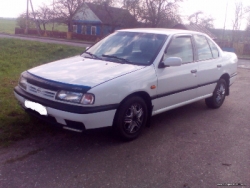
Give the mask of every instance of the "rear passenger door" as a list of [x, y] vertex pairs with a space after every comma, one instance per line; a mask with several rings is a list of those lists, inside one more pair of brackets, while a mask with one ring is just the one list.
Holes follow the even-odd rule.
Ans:
[[198, 67], [197, 77], [198, 83], [198, 89], [197, 91], [199, 96], [205, 96], [210, 94], [213, 92], [218, 80], [222, 74], [222, 64], [220, 56], [219, 51], [213, 41], [203, 35], [194, 35], [194, 39], [196, 51], [196, 60]]

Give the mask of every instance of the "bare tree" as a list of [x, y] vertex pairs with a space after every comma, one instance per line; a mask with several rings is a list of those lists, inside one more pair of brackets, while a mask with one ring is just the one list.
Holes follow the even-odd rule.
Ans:
[[244, 36], [248, 41], [250, 38], [250, 13], [249, 16], [247, 18], [247, 23]]
[[202, 11], [198, 11], [194, 13], [188, 17], [188, 19], [190, 23], [190, 24], [194, 24], [202, 26], [208, 28], [213, 28], [214, 26], [214, 19], [210, 16], [206, 16]]
[[241, 1], [237, 1], [236, 3], [235, 1], [235, 6], [234, 17], [232, 21], [233, 29], [232, 38], [232, 42], [234, 42], [238, 41], [239, 37], [237, 33], [238, 31], [239, 30], [240, 30], [242, 25], [242, 21], [246, 18], [247, 13], [250, 12], [250, 7], [245, 7]]
[[250, 16], [249, 14], [247, 21], [246, 31], [250, 32]]
[[71, 32], [72, 32], [73, 28], [73, 20], [75, 17], [78, 11], [83, 7], [83, 2], [84, 4], [85, 0], [55, 0], [54, 5], [55, 6], [54, 8], [57, 20], [62, 22], [68, 25], [68, 31]]
[[209, 16], [209, 17], [202, 18], [202, 20], [200, 24], [202, 26], [208, 28], [214, 28], [214, 18], [213, 18]]
[[183, 0], [172, 0], [174, 1], [168, 0], [145, 0], [143, 4], [142, 13], [142, 17], [145, 21], [145, 22], [149, 24], [150, 27], [164, 27], [170, 26], [169, 21], [176, 21], [179, 19], [178, 16], [178, 12], [179, 4], [177, 4]]
[[136, 20], [139, 22], [140, 20], [141, 22], [141, 15], [140, 17], [141, 13], [140, 0], [123, 0], [123, 7], [129, 11], [135, 19]]
[[201, 23], [201, 15], [205, 14], [201, 11], [198, 11], [194, 13], [188, 17], [188, 19], [191, 25], [192, 24], [196, 24], [197, 25]]
[[[247, 6], [245, 10], [246, 12], [247, 14], [248, 12], [247, 22], [246, 31], [250, 32], [250, 6], [248, 6], [248, 8]], [[249, 32], [249, 34], [250, 34], [250, 33]]]
[[179, 3], [183, 1], [181, 0], [137, 0], [139, 1], [131, 0], [124, 0], [124, 6], [130, 10], [135, 18], [140, 22], [144, 23], [146, 26], [151, 27], [169, 27], [175, 23], [179, 22], [181, 21], [180, 17], [178, 13], [179, 7]]
[[112, 32], [118, 27], [133, 27], [137, 23], [133, 16], [132, 17], [128, 10], [123, 5], [122, 0], [94, 0], [93, 3], [97, 5], [95, 6], [89, 6], [92, 7], [92, 10], [95, 9], [95, 11], [102, 11], [102, 15], [106, 18], [106, 24], [109, 24], [111, 27], [110, 32]]
[[241, 26], [241, 23], [243, 19], [244, 15], [244, 7], [242, 2], [236, 2], [235, 4], [234, 17], [232, 21], [233, 29], [234, 30], [239, 30]]
[[52, 9], [48, 6], [44, 4], [43, 5], [39, 7], [39, 9], [35, 12], [37, 19], [40, 25], [41, 23], [43, 26], [44, 31], [46, 32], [46, 24], [47, 24], [53, 21], [53, 14], [54, 14]]

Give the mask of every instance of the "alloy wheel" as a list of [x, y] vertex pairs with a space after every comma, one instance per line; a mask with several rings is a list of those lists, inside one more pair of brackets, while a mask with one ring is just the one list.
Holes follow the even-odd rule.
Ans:
[[216, 92], [216, 101], [217, 103], [221, 103], [224, 99], [225, 97], [226, 89], [224, 84], [220, 84], [220, 86], [219, 86], [217, 91]]
[[124, 129], [127, 133], [132, 134], [136, 133], [140, 128], [142, 125], [144, 118], [144, 112], [143, 108], [140, 104], [136, 103], [137, 104], [132, 104], [127, 110], [125, 114], [124, 121], [123, 120], [123, 125]]

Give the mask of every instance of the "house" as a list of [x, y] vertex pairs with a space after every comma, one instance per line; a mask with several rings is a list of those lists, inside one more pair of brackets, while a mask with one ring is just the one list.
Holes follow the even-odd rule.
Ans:
[[194, 31], [201, 32], [206, 34], [214, 40], [215, 40], [217, 39], [216, 35], [215, 35], [211, 32], [205, 27], [195, 24], [186, 25], [182, 24], [178, 24], [173, 27], [175, 29], [180, 29]]
[[109, 34], [113, 32], [118, 29], [125, 28], [129, 28], [133, 27], [136, 22], [134, 18], [129, 12], [129, 11], [125, 9], [107, 6], [108, 5], [102, 4], [102, 5], [90, 3], [84, 3], [80, 10], [78, 11], [73, 20], [73, 32], [78, 34], [91, 35], [104, 36]]

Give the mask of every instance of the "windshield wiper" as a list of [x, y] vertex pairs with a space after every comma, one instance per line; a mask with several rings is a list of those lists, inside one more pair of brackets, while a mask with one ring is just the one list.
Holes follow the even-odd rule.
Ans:
[[97, 59], [101, 59], [101, 58], [89, 52], [83, 52], [85, 53], [92, 56], [93, 57]]
[[124, 62], [128, 63], [132, 63], [126, 59], [122, 58], [112, 55], [106, 55], [104, 54], [101, 56], [109, 58], [113, 58], [121, 60]]

